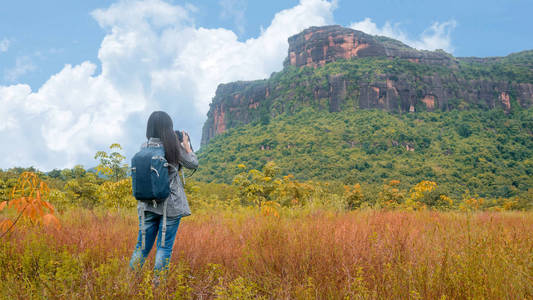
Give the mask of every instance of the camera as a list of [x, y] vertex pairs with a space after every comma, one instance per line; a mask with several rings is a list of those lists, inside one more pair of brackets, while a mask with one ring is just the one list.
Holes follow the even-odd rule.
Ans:
[[182, 143], [183, 141], [183, 135], [182, 131], [176, 130], [175, 132], [178, 137], [179, 142]]
[[[178, 130], [175, 130], [175, 133], [177, 136], [180, 144], [183, 143], [183, 132]], [[193, 150], [192, 145], [190, 141], [190, 137], [189, 140], [189, 145]], [[188, 133], [184, 133], [188, 135]]]

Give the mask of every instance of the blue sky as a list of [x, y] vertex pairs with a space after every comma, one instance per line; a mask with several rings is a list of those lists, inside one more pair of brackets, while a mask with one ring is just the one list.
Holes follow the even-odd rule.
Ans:
[[142, 140], [146, 116], [154, 109], [166, 110], [174, 116], [176, 126], [190, 131], [197, 147], [208, 106], [218, 83], [239, 80], [266, 78], [271, 72], [279, 71], [287, 50], [286, 38], [311, 25], [339, 24], [375, 34], [389, 35], [417, 48], [430, 49], [442, 48], [458, 56], [502, 56], [510, 53], [533, 48], [533, 19], [529, 15], [533, 9], [533, 1], [520, 0], [498, 1], [427, 1], [419, 0], [355, 1], [339, 0], [261, 1], [227, 0], [186, 2], [155, 0], [133, 1], [73, 1], [61, 0], [39, 1], [4, 1], [0, 7], [0, 139], [13, 141], [12, 145], [2, 150], [0, 168], [31, 165], [44, 169], [69, 167], [79, 163], [89, 166], [96, 164], [92, 158], [95, 152], [114, 142], [124, 144], [127, 156], [132, 154]]

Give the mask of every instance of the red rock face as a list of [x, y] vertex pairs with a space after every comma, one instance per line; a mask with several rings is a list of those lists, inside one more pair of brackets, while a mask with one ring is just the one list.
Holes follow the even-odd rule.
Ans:
[[[357, 31], [336, 26], [326, 26], [319, 30], [307, 30], [298, 35], [289, 38], [289, 64], [295, 66], [308, 66], [317, 67], [322, 66], [329, 62], [339, 59], [348, 59], [352, 57], [357, 57], [360, 51], [365, 49], [371, 47], [372, 39], [362, 33]], [[375, 51], [379, 52], [379, 48]]]
[[521, 83], [517, 85], [516, 85], [514, 90], [516, 94], [516, 99], [519, 105], [525, 108], [529, 107], [533, 105], [533, 84], [529, 83]]
[[446, 64], [450, 63], [450, 58], [440, 53], [432, 52], [421, 52], [411, 48], [398, 42], [386, 44], [377, 40], [374, 36], [368, 35], [360, 31], [335, 25], [334, 26], [314, 27], [305, 30], [301, 33], [289, 38], [289, 50], [287, 64], [299, 67], [307, 66], [314, 67], [319, 67], [339, 59], [350, 59], [356, 57], [381, 56], [405, 58], [412, 62], [425, 62], [432, 63], [436, 62]]
[[431, 95], [427, 95], [421, 100], [425, 105], [427, 110], [433, 110], [435, 107], [435, 96]]
[[210, 139], [224, 132], [237, 124], [246, 124], [253, 120], [257, 115], [253, 113], [258, 110], [264, 100], [270, 96], [271, 91], [265, 81], [261, 81], [250, 88], [250, 82], [241, 82], [243, 81], [226, 84], [220, 84], [217, 89], [216, 93], [208, 113], [208, 118], [204, 124], [202, 131], [202, 145], [207, 144]]
[[222, 105], [219, 106], [215, 108], [213, 119], [214, 117], [214, 130], [215, 134], [219, 134], [224, 132], [226, 130], [225, 119], [225, 113]]
[[505, 92], [501, 92], [499, 96], [499, 98], [501, 102], [504, 106], [506, 110], [510, 110], [510, 98], [509, 94]]

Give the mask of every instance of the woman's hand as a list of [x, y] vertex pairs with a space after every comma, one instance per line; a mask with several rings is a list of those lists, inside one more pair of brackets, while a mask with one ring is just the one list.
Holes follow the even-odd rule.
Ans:
[[183, 137], [183, 143], [184, 147], [188, 154], [192, 152], [192, 150], [190, 146], [190, 142], [188, 133], [184, 131], [182, 131]]

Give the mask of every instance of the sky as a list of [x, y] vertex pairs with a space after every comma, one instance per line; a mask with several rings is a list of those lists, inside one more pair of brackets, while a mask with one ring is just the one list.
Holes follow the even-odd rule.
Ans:
[[0, 141], [0, 168], [33, 166], [45, 171], [70, 167], [81, 164], [88, 168], [96, 165], [94, 154], [114, 143], [121, 143], [128, 161], [145, 139], [146, 120], [153, 110], [164, 110], [172, 116], [175, 128], [189, 131], [195, 148], [199, 148], [202, 126], [218, 84], [234, 81], [268, 78], [272, 72], [280, 71], [288, 49], [287, 38], [311, 26], [337, 24], [375, 35], [387, 35], [418, 49], [442, 49], [456, 56], [502, 56], [519, 51], [533, 49], [533, 19], [529, 15], [533, 8], [532, 0], [470, 0], [466, 1], [400, 0], [371, 1], [325, 0], [282, 0], [259, 1], [235, 0], [175, 1], [154, 0], [120, 1], [20, 0], [16, 1], [0, 0]]

